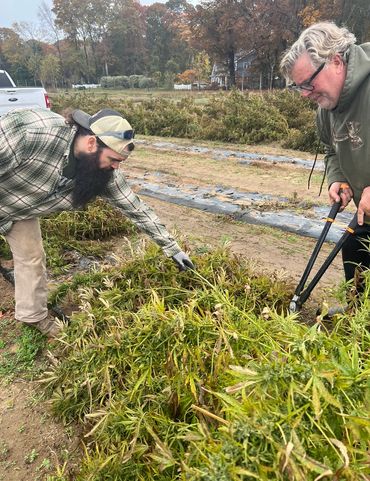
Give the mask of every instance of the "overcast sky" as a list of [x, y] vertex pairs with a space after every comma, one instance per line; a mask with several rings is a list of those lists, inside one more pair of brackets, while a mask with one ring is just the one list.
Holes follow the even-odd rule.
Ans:
[[[38, 23], [38, 12], [42, 2], [42, 0], [2, 0], [0, 10], [0, 27], [11, 27], [14, 22], [23, 22]], [[153, 0], [140, 0], [141, 5], [149, 5], [156, 2]], [[44, 0], [48, 5], [52, 6], [52, 0]], [[166, 0], [156, 0], [164, 4]], [[196, 3], [194, 0], [192, 3]]]

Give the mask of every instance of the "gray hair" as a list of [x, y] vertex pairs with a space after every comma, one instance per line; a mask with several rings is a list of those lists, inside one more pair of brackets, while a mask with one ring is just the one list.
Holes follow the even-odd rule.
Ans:
[[310, 57], [313, 67], [317, 68], [323, 63], [332, 58], [338, 53], [344, 53], [352, 45], [356, 42], [356, 37], [347, 28], [338, 26], [331, 22], [321, 22], [313, 25], [304, 30], [298, 39], [283, 55], [280, 64], [280, 70], [284, 77], [289, 81], [291, 80], [291, 72], [298, 58], [306, 52]]

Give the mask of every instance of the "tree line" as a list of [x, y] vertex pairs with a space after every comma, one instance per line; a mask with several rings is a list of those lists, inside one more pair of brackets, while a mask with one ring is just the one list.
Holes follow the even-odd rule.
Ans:
[[211, 66], [215, 62], [223, 68], [231, 86], [237, 84], [236, 59], [244, 54], [253, 53], [253, 61], [250, 68], [262, 88], [272, 87], [283, 82], [279, 77], [278, 67], [281, 54], [298, 36], [302, 29], [320, 20], [328, 20], [345, 25], [354, 32], [360, 43], [370, 38], [370, 8], [368, 0], [240, 0], [204, 0], [195, 6], [185, 0], [171, 0], [146, 6], [135, 0], [54, 0], [51, 9], [44, 1], [39, 8], [39, 23], [35, 25], [25, 22], [13, 24], [11, 28], [0, 27], [0, 68], [8, 70], [19, 85], [33, 85], [42, 84], [48, 87], [67, 87], [77, 83], [98, 83], [102, 77], [142, 75], [153, 79], [159, 85], [171, 85], [175, 78], [205, 80], [209, 78]]

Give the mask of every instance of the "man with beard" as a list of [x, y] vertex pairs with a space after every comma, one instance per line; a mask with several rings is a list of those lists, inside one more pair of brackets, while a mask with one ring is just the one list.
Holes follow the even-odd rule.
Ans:
[[60, 329], [55, 319], [48, 315], [46, 265], [38, 217], [56, 212], [83, 208], [98, 195], [118, 208], [161, 247], [166, 255], [173, 258], [181, 271], [194, 267], [188, 256], [183, 252], [152, 210], [135, 195], [127, 183], [119, 167], [134, 148], [134, 132], [129, 122], [114, 110], [104, 109], [91, 116], [80, 110], [73, 111], [67, 119], [51, 111], [36, 108], [14, 110], [0, 118], [0, 235], [4, 235], [13, 253], [15, 286], [15, 319], [35, 327], [49, 337], [55, 337]]

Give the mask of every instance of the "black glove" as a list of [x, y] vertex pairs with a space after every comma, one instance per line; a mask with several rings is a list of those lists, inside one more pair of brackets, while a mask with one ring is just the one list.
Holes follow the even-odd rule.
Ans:
[[182, 251], [180, 251], [180, 252], [173, 256], [172, 257], [172, 258], [177, 265], [180, 271], [184, 271], [188, 269], [195, 269], [194, 265], [186, 253]]

